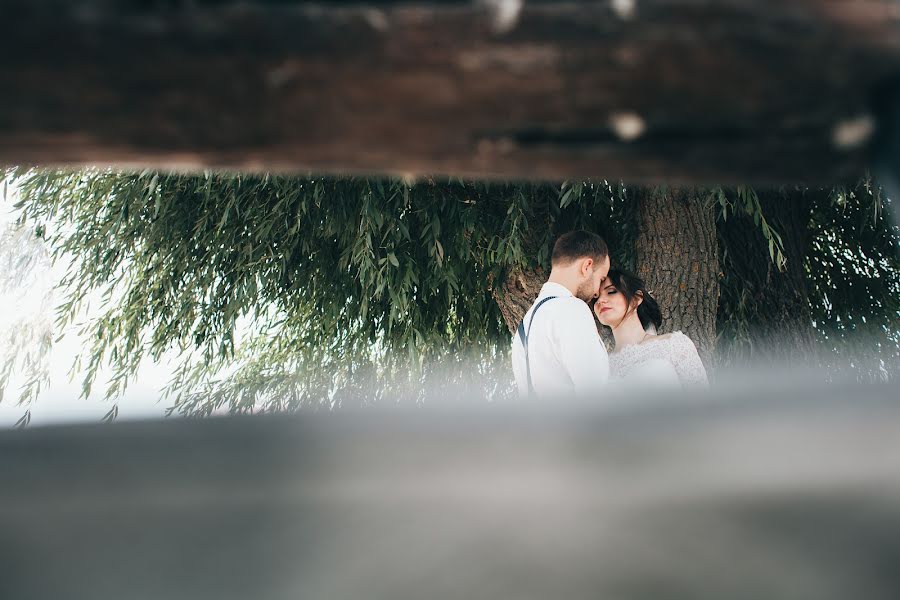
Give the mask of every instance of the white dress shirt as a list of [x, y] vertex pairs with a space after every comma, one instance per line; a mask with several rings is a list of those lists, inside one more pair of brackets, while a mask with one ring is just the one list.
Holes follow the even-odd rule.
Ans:
[[[595, 397], [607, 383], [609, 375], [609, 363], [606, 349], [600, 338], [590, 309], [585, 302], [577, 298], [565, 287], [557, 283], [547, 282], [542, 287], [538, 298], [526, 314], [524, 320], [525, 330], [528, 337], [528, 352], [534, 395], [540, 397]], [[522, 397], [528, 397], [527, 368], [524, 348], [517, 333], [513, 337], [512, 353], [513, 369], [519, 393]], [[535, 307], [542, 299], [550, 296], [557, 296], [541, 305], [532, 323], [531, 316]]]

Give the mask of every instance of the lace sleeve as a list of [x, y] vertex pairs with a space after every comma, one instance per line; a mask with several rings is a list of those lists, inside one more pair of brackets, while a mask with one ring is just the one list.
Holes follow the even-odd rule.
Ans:
[[694, 344], [690, 338], [680, 332], [675, 332], [672, 337], [671, 352], [670, 359], [676, 370], [683, 386], [687, 387], [708, 386], [707, 373]]

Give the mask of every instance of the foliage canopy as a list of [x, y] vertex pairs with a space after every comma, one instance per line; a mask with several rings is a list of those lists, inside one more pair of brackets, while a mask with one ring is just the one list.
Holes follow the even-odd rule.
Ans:
[[[371, 402], [384, 393], [421, 399], [418, 391], [462, 384], [500, 396], [510, 391], [506, 357], [509, 338], [491, 288], [512, 269], [548, 269], [551, 240], [561, 231], [584, 227], [606, 235], [617, 263], [633, 269], [637, 206], [628, 187], [603, 181], [556, 185], [473, 183], [456, 180], [425, 180], [414, 184], [398, 180], [275, 176], [216, 173], [193, 175], [19, 169], [4, 174], [20, 188], [19, 221], [45, 241], [55, 258], [69, 264], [55, 326], [61, 330], [79, 321], [89, 300], [100, 310], [83, 325], [91, 342], [83, 358], [84, 392], [88, 394], [101, 364], [110, 364], [114, 374], [106, 395], [119, 396], [143, 359], [178, 353], [180, 366], [169, 386], [177, 411], [203, 415], [223, 405], [235, 411], [342, 405], [352, 401]], [[885, 201], [869, 187], [836, 190], [809, 212], [810, 244], [805, 260], [813, 317], [823, 339], [832, 339], [860, 318], [879, 331], [886, 350], [898, 353], [897, 233], [877, 210]], [[774, 273], [784, 266], [782, 233], [768, 223], [753, 190], [713, 188], [707, 192], [722, 221], [743, 214], [765, 238]], [[723, 279], [725, 301], [753, 303], [740, 295], [741, 281], [731, 281]]]

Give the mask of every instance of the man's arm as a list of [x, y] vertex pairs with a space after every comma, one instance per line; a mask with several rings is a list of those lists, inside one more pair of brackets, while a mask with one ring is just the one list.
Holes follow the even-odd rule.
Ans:
[[609, 374], [608, 353], [599, 335], [590, 310], [581, 300], [572, 300], [565, 308], [565, 312], [561, 311], [560, 318], [554, 320], [558, 355], [572, 380], [576, 396], [583, 397], [594, 396], [607, 385]]
[[517, 335], [514, 335], [512, 339], [512, 346], [511, 355], [513, 372], [520, 398], [524, 398], [528, 396], [527, 378], [524, 349]]

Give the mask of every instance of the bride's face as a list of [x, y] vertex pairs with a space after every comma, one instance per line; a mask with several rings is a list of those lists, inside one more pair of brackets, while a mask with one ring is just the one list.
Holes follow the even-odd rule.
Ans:
[[[613, 286], [609, 279], [605, 279], [600, 286], [599, 296], [594, 306], [595, 313], [602, 324], [611, 327], [616, 327], [622, 323], [628, 311], [628, 307], [624, 295]], [[632, 310], [630, 316], [636, 317], [636, 312]]]

